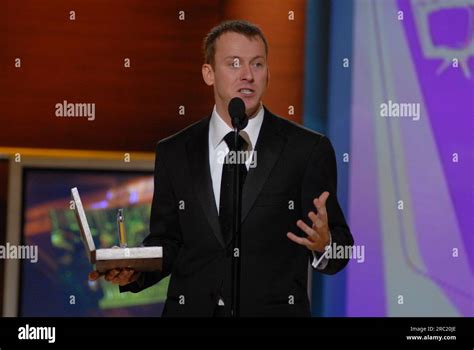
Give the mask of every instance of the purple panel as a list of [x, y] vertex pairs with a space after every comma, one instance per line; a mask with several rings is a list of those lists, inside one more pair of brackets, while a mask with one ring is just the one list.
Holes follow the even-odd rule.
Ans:
[[[354, 36], [355, 44], [354, 59], [353, 82], [352, 123], [350, 171], [349, 188], [349, 224], [355, 237], [355, 244], [365, 246], [365, 263], [358, 263], [354, 260], [350, 262], [347, 277], [347, 316], [386, 316], [386, 295], [385, 286], [383, 248], [380, 224], [380, 219], [378, 187], [377, 155], [374, 140], [373, 109], [372, 84], [368, 77], [372, 74], [370, 65], [368, 41], [364, 39], [364, 35], [358, 33]], [[361, 23], [360, 28], [353, 28], [356, 32], [363, 31]], [[355, 25], [359, 24], [356, 18]], [[358, 36], [361, 40], [357, 41]]]
[[434, 45], [438, 47], [445, 46], [454, 49], [461, 49], [465, 48], [469, 45], [471, 38], [471, 33], [469, 29], [469, 13], [466, 9], [460, 8], [453, 9], [445, 9], [436, 11], [429, 15], [430, 34]]
[[[452, 58], [457, 57], [461, 62], [466, 53], [461, 50], [466, 47], [466, 36], [471, 38], [472, 34], [469, 24], [464, 18], [472, 8], [444, 8], [435, 10], [428, 14], [430, 18], [430, 38], [425, 38], [425, 44], [421, 45], [420, 38], [421, 31], [414, 18], [416, 9], [407, 0], [399, 0], [398, 3], [405, 16], [403, 23], [426, 110], [425, 117], [429, 118], [439, 155], [444, 178], [440, 179], [430, 175], [430, 167], [433, 161], [419, 156], [416, 160], [408, 158], [408, 172], [410, 180], [410, 190], [413, 197], [414, 215], [422, 257], [428, 269], [426, 276], [435, 281], [463, 315], [473, 315], [473, 287], [469, 285], [474, 267], [474, 240], [472, 235], [474, 204], [474, 171], [473, 167], [474, 161], [474, 98], [474, 67], [472, 57], [465, 61], [465, 69], [452, 67]], [[460, 232], [447, 232], [444, 228], [443, 214], [451, 208], [451, 203], [437, 203], [436, 188], [442, 181], [446, 181]], [[461, 268], [452, 257], [450, 252], [459, 233], [461, 237], [470, 271]], [[417, 136], [414, 127], [404, 126], [405, 148], [423, 147], [416, 140]], [[459, 153], [459, 163], [452, 163], [452, 153]], [[421, 174], [426, 175], [415, 183], [413, 179]], [[451, 49], [451, 51], [442, 50], [439, 43]], [[443, 60], [447, 63], [443, 69]]]
[[[428, 58], [422, 49], [413, 15], [412, 7], [408, 0], [398, 0], [399, 8], [404, 11], [404, 28], [428, 114], [439, 152], [445, 177], [454, 206], [457, 218], [467, 252], [471, 271], [474, 272], [474, 235], [472, 235], [474, 223], [473, 215], [474, 210], [474, 150], [474, 60], [471, 54], [466, 64], [471, 76], [466, 77], [462, 67], [454, 68], [449, 63], [445, 70], [437, 75], [437, 71], [443, 63], [442, 52], [439, 50], [439, 58]], [[435, 35], [433, 47], [437, 50], [436, 42], [443, 43], [450, 46], [462, 46], [468, 36], [472, 41], [472, 29], [467, 21], [462, 19], [468, 15], [469, 7], [461, 9], [440, 9], [433, 13], [429, 23], [439, 25], [436, 29], [431, 29], [431, 33]], [[454, 165], [452, 161], [452, 153], [459, 153], [459, 162]], [[462, 57], [462, 51], [453, 49], [453, 57]], [[473, 7], [470, 7], [471, 15], [474, 15]]]

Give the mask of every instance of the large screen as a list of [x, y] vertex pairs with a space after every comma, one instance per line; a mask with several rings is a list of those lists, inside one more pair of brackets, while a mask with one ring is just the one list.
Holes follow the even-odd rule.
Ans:
[[87, 277], [92, 268], [85, 253], [71, 201], [70, 191], [71, 187], [78, 187], [96, 247], [101, 248], [111, 247], [118, 244], [116, 220], [117, 210], [123, 207], [128, 246], [138, 246], [148, 233], [150, 210], [153, 193], [153, 172], [110, 171], [25, 168], [23, 175], [22, 244], [38, 247], [37, 258], [23, 261], [21, 266], [19, 312], [19, 316], [160, 316], [167, 291], [168, 278], [140, 293], [120, 293], [117, 286], [104, 281], [90, 282]]

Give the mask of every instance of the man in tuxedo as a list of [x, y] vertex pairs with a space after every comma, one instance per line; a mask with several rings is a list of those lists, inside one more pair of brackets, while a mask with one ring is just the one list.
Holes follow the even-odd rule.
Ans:
[[[321, 273], [334, 274], [344, 268], [349, 259], [331, 258], [327, 253], [334, 244], [348, 246], [353, 245], [353, 239], [337, 200], [336, 189], [336, 163], [334, 150], [327, 137], [272, 114], [261, 102], [269, 80], [267, 41], [258, 27], [246, 21], [227, 21], [213, 28], [204, 40], [205, 62], [202, 67], [203, 80], [214, 89], [215, 105], [210, 116], [159, 142], [156, 149], [154, 188], [149, 234], [144, 241], [144, 246], [163, 246], [163, 270], [143, 273], [127, 270], [112, 270], [105, 275], [106, 280], [119, 285], [122, 292], [139, 292], [171, 274], [169, 288], [163, 316], [229, 316], [232, 290], [232, 238], [230, 232], [232, 212], [229, 208], [229, 180], [227, 163], [229, 151], [244, 151], [247, 156], [242, 165], [242, 179], [241, 250], [237, 258], [241, 259], [240, 302], [240, 316], [311, 316], [307, 293], [308, 262]], [[229, 100], [238, 96], [244, 101], [246, 113], [249, 117], [248, 125], [239, 133], [239, 149], [232, 148], [233, 130], [228, 110]], [[96, 279], [100, 276], [93, 272], [89, 278]]]

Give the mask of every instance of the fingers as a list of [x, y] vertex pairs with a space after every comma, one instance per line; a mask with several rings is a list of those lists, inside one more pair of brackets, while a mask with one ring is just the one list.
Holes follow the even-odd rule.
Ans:
[[312, 211], [311, 210], [308, 214], [308, 218], [310, 219], [313, 224], [312, 228], [314, 229], [315, 227], [318, 228], [322, 227], [324, 226], [324, 222], [323, 222], [318, 214], [316, 214]]
[[121, 271], [118, 269], [113, 269], [109, 271], [105, 274], [105, 280], [108, 281], [113, 281], [113, 279], [117, 276], [118, 276]]
[[326, 204], [326, 202], [330, 194], [328, 194], [330, 193], [326, 191], [322, 193], [319, 198], [315, 198], [313, 202], [313, 203], [317, 209], [319, 215], [320, 214], [322, 216], [321, 219], [325, 219], [322, 217], [327, 217]]
[[94, 271], [89, 273], [89, 280], [94, 281], [98, 280], [103, 275], [105, 280], [114, 284], [118, 284], [121, 286], [128, 284], [137, 280], [141, 273], [131, 269], [125, 268], [123, 269], [114, 269], [110, 270], [105, 273], [99, 273], [98, 271]]
[[[319, 217], [319, 213], [317, 216], [314, 212], [310, 212], [308, 215], [313, 222], [313, 228], [309, 227], [306, 223], [299, 219], [296, 224], [301, 230], [307, 234], [307, 238], [297, 236], [291, 232], [287, 232], [287, 237], [291, 240], [296, 243], [304, 246], [311, 250], [315, 251], [319, 251], [323, 250], [328, 240], [327, 235], [327, 230], [324, 229], [325, 224]], [[319, 232], [315, 226], [322, 227], [322, 228]]]
[[320, 196], [319, 198], [318, 198], [322, 205], [325, 205], [325, 203], [328, 198], [330, 194], [328, 191], [324, 191]]
[[122, 286], [126, 285], [135, 281], [139, 278], [140, 274], [141, 273], [131, 269], [124, 269], [120, 274], [118, 278], [116, 278], [117, 282], [114, 282]]
[[128, 284], [138, 279], [139, 273], [132, 269], [127, 268], [123, 268], [125, 269], [117, 270], [120, 272], [114, 276], [111, 280], [112, 283], [117, 284], [121, 286]]
[[313, 229], [316, 228], [316, 231], [321, 228], [324, 227], [325, 223], [320, 217], [320, 215], [318, 215], [311, 211], [312, 212], [308, 213], [308, 217], [309, 217], [313, 224]]
[[88, 278], [91, 281], [95, 281], [99, 279], [102, 275], [102, 274], [97, 271], [93, 271], [89, 273]]
[[294, 242], [303, 246], [310, 248], [312, 244], [313, 243], [306, 238], [305, 238], [297, 236], [291, 232], [288, 232], [287, 235], [288, 238]]
[[134, 270], [124, 269], [112, 280], [112, 282], [120, 285], [125, 284], [127, 284], [129, 280], [132, 276], [134, 272]]
[[329, 233], [328, 220], [326, 208], [326, 202], [330, 194], [329, 192], [325, 191], [318, 198], [313, 199], [313, 203], [317, 210], [317, 214], [311, 210], [308, 214], [308, 218], [312, 221], [312, 227], [310, 227], [302, 220], [298, 220], [296, 224], [307, 236], [306, 238], [297, 236], [291, 232], [287, 232], [287, 237], [294, 242], [304, 246], [311, 250], [321, 251], [329, 240]]
[[307, 234], [309, 239], [313, 241], [318, 239], [318, 233], [310, 227], [303, 221], [302, 220], [298, 220], [296, 224], [301, 230]]

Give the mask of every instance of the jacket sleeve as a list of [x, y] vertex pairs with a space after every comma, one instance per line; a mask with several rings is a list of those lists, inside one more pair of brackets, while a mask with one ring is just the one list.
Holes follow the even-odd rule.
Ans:
[[147, 288], [157, 283], [170, 274], [182, 243], [178, 214], [178, 204], [175, 197], [167, 168], [165, 144], [159, 142], [156, 149], [154, 180], [154, 191], [150, 216], [150, 232], [143, 242], [144, 246], [163, 246], [163, 259], [162, 270], [142, 273], [137, 281], [119, 288], [121, 292], [129, 291], [135, 293]]
[[[305, 172], [302, 187], [302, 219], [311, 227], [311, 222], [307, 216], [310, 211], [317, 211], [313, 203], [314, 198], [319, 197], [325, 190], [330, 194], [326, 202], [329, 228], [332, 240], [332, 247], [337, 246], [352, 246], [354, 243], [353, 238], [337, 199], [337, 171], [335, 153], [330, 141], [327, 137], [323, 136], [315, 145], [309, 158]], [[316, 269], [320, 272], [327, 274], [335, 274], [344, 268], [348, 262], [348, 257], [342, 258], [329, 258], [326, 266], [322, 269]], [[311, 261], [314, 256], [310, 254]], [[319, 257], [319, 252], [315, 255]]]

